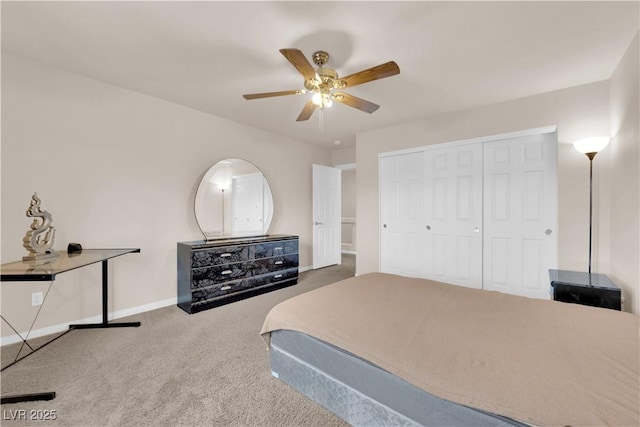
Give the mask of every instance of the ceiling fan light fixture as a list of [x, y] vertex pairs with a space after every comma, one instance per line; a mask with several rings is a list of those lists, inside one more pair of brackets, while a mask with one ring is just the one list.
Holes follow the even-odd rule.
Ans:
[[318, 92], [316, 92], [312, 97], [312, 101], [314, 105], [321, 109], [327, 108], [331, 107], [333, 103], [332, 98], [330, 93]]

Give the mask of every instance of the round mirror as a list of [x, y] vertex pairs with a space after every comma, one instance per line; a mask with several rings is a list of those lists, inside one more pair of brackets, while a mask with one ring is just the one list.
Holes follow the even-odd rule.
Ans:
[[204, 175], [196, 192], [194, 209], [196, 220], [206, 240], [221, 238], [266, 235], [273, 216], [273, 198], [268, 182], [259, 169], [251, 163], [242, 159], [226, 159], [215, 164]]

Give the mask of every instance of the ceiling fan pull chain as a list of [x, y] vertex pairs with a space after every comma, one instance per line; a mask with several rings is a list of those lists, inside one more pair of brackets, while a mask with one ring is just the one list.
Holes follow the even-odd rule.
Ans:
[[323, 129], [323, 108], [319, 109], [319, 128], [322, 133]]

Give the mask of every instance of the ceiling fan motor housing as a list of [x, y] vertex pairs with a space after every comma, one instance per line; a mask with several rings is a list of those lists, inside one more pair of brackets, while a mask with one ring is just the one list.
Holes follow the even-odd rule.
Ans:
[[314, 63], [320, 67], [324, 66], [328, 62], [329, 58], [329, 54], [327, 52], [323, 51], [316, 51], [315, 53], [314, 51], [312, 58]]
[[312, 80], [305, 80], [304, 85], [307, 90], [312, 91], [328, 92], [334, 89], [343, 89], [346, 85], [344, 81], [339, 80], [337, 72], [333, 69], [329, 68], [321, 67], [315, 71], [319, 80], [314, 79]]

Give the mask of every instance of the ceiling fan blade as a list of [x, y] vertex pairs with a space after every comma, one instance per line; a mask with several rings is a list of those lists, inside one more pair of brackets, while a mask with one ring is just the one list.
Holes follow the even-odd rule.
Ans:
[[292, 95], [297, 95], [305, 93], [304, 91], [300, 90], [286, 90], [288, 91], [268, 92], [264, 93], [248, 94], [243, 95], [244, 98], [248, 100], [279, 96]]
[[301, 112], [296, 120], [297, 121], [304, 121], [309, 119], [315, 110], [316, 106], [311, 100], [306, 103]]
[[279, 50], [282, 54], [298, 71], [303, 76], [305, 80], [313, 80], [317, 79], [317, 76], [315, 70], [300, 50], [291, 48], [292, 49], [281, 49]]
[[333, 94], [333, 99], [336, 101], [355, 108], [368, 113], [372, 113], [376, 111], [380, 106], [369, 101], [342, 92], [338, 92]]
[[372, 81], [392, 76], [400, 73], [400, 70], [397, 64], [393, 61], [388, 62], [353, 74], [352, 74], [340, 79], [342, 81], [346, 83], [346, 87], [351, 87]]

